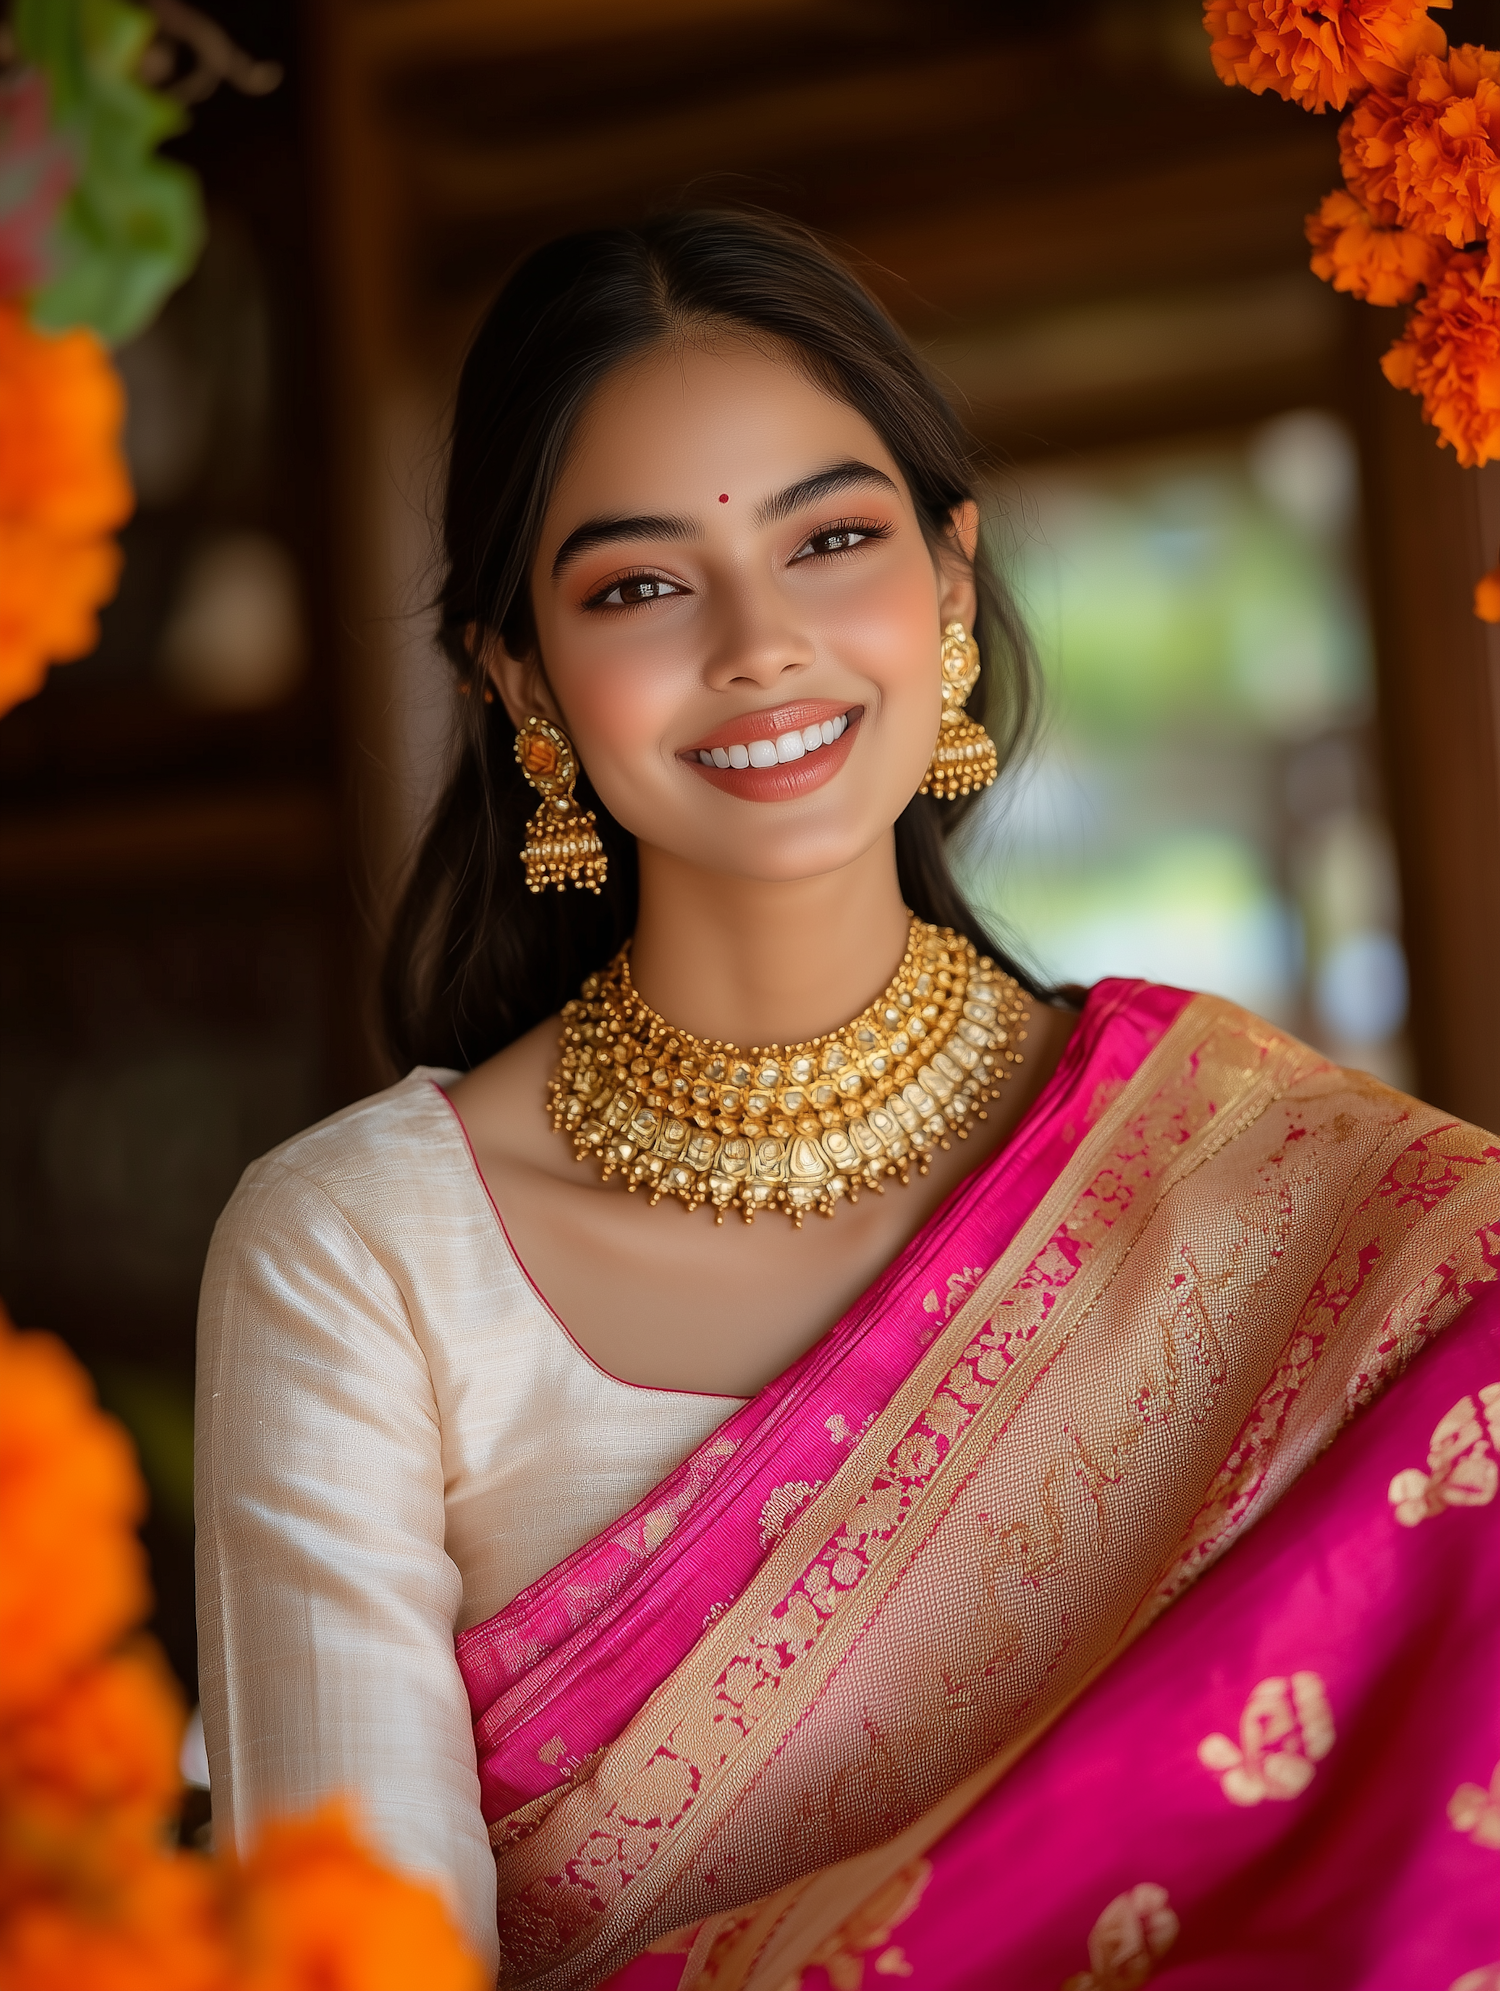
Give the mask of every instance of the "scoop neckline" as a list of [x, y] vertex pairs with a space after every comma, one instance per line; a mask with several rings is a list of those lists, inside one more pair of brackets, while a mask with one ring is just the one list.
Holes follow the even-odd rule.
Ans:
[[688, 1398], [701, 1403], [738, 1407], [752, 1400], [748, 1397], [634, 1382], [607, 1369], [580, 1342], [560, 1316], [530, 1272], [513, 1241], [478, 1160], [465, 1123], [442, 1081], [459, 1079], [463, 1073], [445, 1068], [418, 1066], [404, 1083], [429, 1087], [443, 1103], [446, 1124], [462, 1143], [471, 1179], [482, 1194], [509, 1259], [520, 1274], [550, 1323], [559, 1331], [566, 1345], [595, 1375], [636, 1394], [672, 1398]]

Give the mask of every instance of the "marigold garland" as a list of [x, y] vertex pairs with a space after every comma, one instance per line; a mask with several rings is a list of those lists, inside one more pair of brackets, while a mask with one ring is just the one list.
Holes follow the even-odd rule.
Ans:
[[[1215, 67], [1226, 83], [1277, 94], [1312, 111], [1347, 110], [1338, 138], [1345, 188], [1330, 193], [1306, 223], [1313, 272], [1339, 289], [1379, 306], [1412, 305], [1407, 325], [1380, 362], [1388, 381], [1421, 397], [1423, 415], [1466, 467], [1500, 458], [1500, 52], [1468, 43], [1449, 48], [1443, 29], [1417, 0], [1205, 0], [1204, 19]], [[1475, 587], [1475, 614], [1500, 623], [1499, 565]]]
[[44, 1334], [17, 1335], [0, 1317], [0, 1539], [6, 1544], [0, 1567], [0, 1726], [47, 1702], [68, 1678], [116, 1643], [149, 1607], [146, 1563], [134, 1530], [145, 1512], [144, 1492], [124, 1431], [96, 1410], [86, 1376], [62, 1343]]
[[1341, 163], [1348, 188], [1372, 210], [1401, 225], [1459, 248], [1485, 239], [1500, 213], [1500, 53], [1465, 45], [1444, 58], [1423, 55], [1398, 91], [1372, 90], [1355, 105], [1340, 130]]
[[1486, 262], [1479, 254], [1457, 254], [1447, 259], [1437, 284], [1418, 301], [1402, 334], [1381, 360], [1382, 369], [1391, 383], [1421, 396], [1424, 416], [1454, 448], [1461, 465], [1478, 466], [1500, 455], [1500, 298], [1485, 292]]
[[483, 1971], [458, 1938], [435, 1891], [387, 1869], [363, 1844], [339, 1805], [268, 1825], [245, 1859], [174, 1851], [168, 1829], [181, 1795], [177, 1760], [186, 1709], [158, 1648], [140, 1636], [118, 1643], [149, 1603], [135, 1525], [144, 1510], [144, 1489], [122, 1429], [95, 1407], [85, 1374], [61, 1343], [43, 1334], [18, 1334], [0, 1312], [0, 1651], [0, 1981], [8, 1991], [406, 1991], [481, 1991]]
[[0, 301], [0, 574], [0, 712], [41, 688], [48, 664], [85, 655], [98, 641], [97, 609], [114, 594], [123, 557], [111, 535], [130, 515], [134, 503], [121, 445], [125, 406], [122, 384], [97, 336], [82, 328], [53, 337], [33, 330], [18, 304]]
[[1444, 261], [1440, 247], [1421, 234], [1403, 228], [1384, 226], [1349, 191], [1337, 190], [1326, 195], [1317, 213], [1307, 219], [1307, 236], [1314, 249], [1311, 265], [1313, 272], [1340, 290], [1372, 303], [1389, 306], [1411, 302], [1421, 287], [1434, 280]]
[[[1344, 108], [1350, 97], [1373, 85], [1397, 85], [1420, 53], [1444, 50], [1444, 31], [1430, 19], [1427, 0], [1205, 0], [1204, 26], [1212, 37], [1211, 57], [1222, 80], [1262, 94], [1268, 90], [1313, 111]], [[1449, 7], [1452, 0], [1430, 0], [1434, 6]]]
[[118, 0], [14, 0], [0, 64], [0, 715], [41, 688], [48, 666], [87, 654], [98, 642], [97, 610], [115, 594], [123, 559], [111, 536], [134, 505], [120, 445], [125, 395], [104, 348], [142, 330], [196, 261], [204, 233], [198, 180], [185, 166], [156, 157], [160, 141], [185, 127], [186, 115], [175, 99], [142, 83], [137, 72], [158, 25], [150, 10]]

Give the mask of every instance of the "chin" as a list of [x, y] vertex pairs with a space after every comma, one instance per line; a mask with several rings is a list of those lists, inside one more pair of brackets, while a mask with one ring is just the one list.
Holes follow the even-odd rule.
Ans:
[[728, 840], [720, 823], [674, 852], [680, 861], [702, 871], [770, 884], [790, 884], [836, 873], [854, 864], [874, 846], [890, 835], [896, 812], [853, 822], [840, 812], [839, 819], [814, 825], [776, 824], [765, 821], [766, 811], [761, 810]]
[[657, 805], [617, 809], [604, 797], [616, 819], [642, 843], [701, 873], [773, 884], [791, 884], [838, 872], [854, 864], [887, 837], [918, 788], [926, 766], [925, 756], [921, 767], [900, 769], [875, 783], [858, 760], [842, 768], [832, 782], [806, 796], [783, 802], [742, 799], [691, 776], [696, 792], [683, 809], [679, 792], [667, 821], [657, 796], [650, 799]]

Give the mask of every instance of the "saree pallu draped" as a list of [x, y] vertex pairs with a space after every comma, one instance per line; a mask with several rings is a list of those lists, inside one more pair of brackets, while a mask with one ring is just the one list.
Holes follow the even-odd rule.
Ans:
[[[503, 1983], [545, 1986], [804, 1986], [1042, 1984], [1108, 1991], [1173, 1971], [1185, 1986], [1266, 1983], [1322, 1886], [1363, 1932], [1351, 1902], [1373, 1883], [1458, 1932], [1419, 1974], [1350, 1974], [1337, 1943], [1373, 1952], [1376, 1936], [1336, 1937], [1316, 1983], [1435, 1987], [1500, 1960], [1500, 1920], [1488, 1953], [1452, 1859], [1479, 1860], [1474, 1899], [1500, 1877], [1500, 1802], [1487, 1783], [1500, 1740], [1492, 1689], [1500, 1646], [1476, 1532], [1494, 1513], [1500, 1401], [1492, 1296], [1500, 1266], [1500, 1149], [1490, 1138], [1324, 1059], [1229, 1003], [1109, 982], [1095, 989], [1062, 1062], [1006, 1148], [961, 1186], [851, 1314], [618, 1523], [459, 1641], [497, 1870]], [[1409, 1791], [1371, 1782], [1373, 1762], [1402, 1753], [1428, 1766]], [[1468, 1768], [1432, 1814], [1432, 1780], [1456, 1776], [1458, 1739]], [[1243, 1923], [1244, 1943], [1208, 1966], [1219, 1931]], [[1411, 1357], [1464, 1317], [1394, 1390]], [[1311, 1467], [1268, 1523], [1243, 1535]], [[1321, 1460], [1343, 1424], [1385, 1395]]]

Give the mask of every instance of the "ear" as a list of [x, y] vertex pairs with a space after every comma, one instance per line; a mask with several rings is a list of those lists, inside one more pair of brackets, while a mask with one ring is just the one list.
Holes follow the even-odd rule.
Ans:
[[506, 649], [497, 633], [478, 638], [477, 631], [469, 643], [482, 662], [486, 673], [511, 722], [518, 730], [528, 716], [536, 715], [561, 724], [561, 715], [552, 696], [539, 656], [516, 658]]
[[935, 558], [939, 588], [940, 621], [944, 625], [957, 619], [972, 630], [978, 606], [973, 563], [977, 549], [980, 523], [977, 504], [970, 499], [955, 507], [951, 514], [949, 527], [938, 547]]

